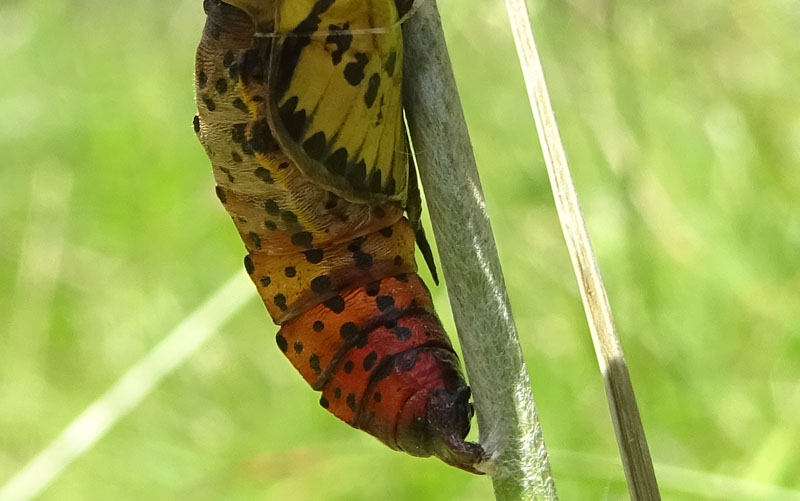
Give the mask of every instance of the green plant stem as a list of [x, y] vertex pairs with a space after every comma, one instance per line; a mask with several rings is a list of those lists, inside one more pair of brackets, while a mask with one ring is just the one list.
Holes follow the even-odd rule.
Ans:
[[435, 1], [427, 0], [404, 26], [405, 52], [405, 101], [408, 123], [433, 225], [457, 328], [474, 397], [482, 444], [490, 457], [487, 467], [498, 500], [538, 499], [555, 500], [557, 496], [515, 325], [512, 316], [470, 140], [463, 114]]

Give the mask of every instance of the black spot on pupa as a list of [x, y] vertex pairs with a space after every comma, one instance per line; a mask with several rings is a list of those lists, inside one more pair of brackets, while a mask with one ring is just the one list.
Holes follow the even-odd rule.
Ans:
[[273, 200], [271, 199], [267, 199], [264, 205], [266, 212], [274, 216], [277, 216], [280, 212], [280, 208], [277, 203]]
[[295, 277], [297, 274], [296, 268], [291, 266], [285, 268], [284, 273], [286, 277], [291, 278]]
[[403, 264], [403, 259], [401, 256], [397, 255], [396, 255], [393, 261], [394, 265], [399, 267], [400, 266]]
[[348, 250], [349, 251], [355, 253], [360, 251], [361, 247], [366, 240], [366, 237], [362, 236], [358, 237], [351, 241], [347, 248]]
[[241, 156], [235, 151], [233, 151], [232, 154], [232, 160], [236, 163], [241, 163], [243, 160]]
[[319, 264], [323, 260], [324, 254], [323, 249], [311, 249], [303, 252], [307, 261], [312, 264]]
[[353, 341], [360, 335], [360, 331], [357, 327], [355, 323], [351, 322], [347, 322], [341, 326], [340, 331], [340, 335], [344, 341], [349, 342]]
[[412, 336], [412, 330], [407, 327], [399, 326], [394, 329], [395, 336], [397, 339], [402, 341], [407, 340]]
[[281, 119], [290, 137], [297, 140], [302, 136], [306, 126], [306, 110], [296, 110], [299, 100], [297, 96], [293, 96], [282, 105], [280, 107], [278, 111]]
[[207, 74], [206, 73], [201, 71], [197, 75], [197, 84], [199, 89], [203, 89], [206, 87], [208, 80]]
[[324, 154], [327, 145], [327, 141], [324, 132], [318, 131], [303, 143], [303, 149], [310, 158], [317, 160], [321, 160]]
[[381, 235], [387, 238], [389, 238], [393, 235], [393, 231], [392, 227], [386, 227], [382, 229], [381, 228], [380, 233]]
[[363, 159], [356, 164], [351, 167], [346, 174], [346, 178], [351, 185], [356, 188], [361, 188], [365, 185], [366, 175], [366, 164]]
[[357, 410], [356, 409], [356, 399], [354, 394], [353, 393], [349, 393], [346, 398], [346, 403], [349, 408], [353, 411]]
[[339, 399], [341, 396], [342, 391], [341, 388], [337, 387], [336, 387], [333, 392], [334, 398]]
[[258, 234], [254, 232], [250, 232], [248, 236], [253, 244], [257, 249], [261, 249], [262, 247], [261, 239], [259, 235]]
[[350, 47], [353, 39], [353, 35], [349, 33], [338, 33], [341, 32], [346, 32], [350, 27], [349, 23], [345, 23], [341, 26], [333, 25], [329, 26], [330, 35], [326, 39], [326, 44], [330, 44], [335, 45], [335, 49], [331, 54], [332, 62], [337, 66], [342, 60], [342, 56]]
[[312, 354], [309, 359], [309, 365], [316, 375], [320, 375], [321, 371], [320, 360], [317, 354]]
[[382, 187], [381, 182], [382, 184], [382, 172], [376, 168], [369, 176], [369, 179], [368, 183], [370, 192], [381, 192]]
[[220, 94], [224, 94], [227, 92], [228, 88], [228, 82], [225, 78], [221, 78], [216, 81], [215, 87], [218, 93]]
[[254, 264], [250, 256], [248, 255], [244, 257], [244, 262], [245, 268], [246, 270], [249, 275], [252, 275], [255, 270]]
[[369, 80], [367, 89], [364, 95], [364, 101], [367, 107], [367, 108], [371, 108], [373, 105], [377, 96], [378, 91], [380, 87], [381, 79], [380, 75], [377, 73], [373, 73]]
[[276, 231], [277, 229], [277, 225], [275, 222], [268, 220], [264, 221], [264, 226], [267, 230], [272, 231]]
[[376, 281], [368, 284], [365, 289], [366, 294], [371, 297], [377, 296], [380, 290], [380, 282]]
[[346, 374], [350, 374], [353, 370], [355, 366], [354, 362], [352, 360], [348, 360], [343, 366], [343, 370]]
[[318, 320], [314, 322], [312, 327], [315, 332], [321, 332], [325, 327], [324, 322]]
[[383, 296], [378, 296], [376, 299], [376, 304], [379, 310], [382, 312], [394, 306], [395, 302], [394, 297], [385, 295]]
[[293, 346], [295, 351], [298, 355], [302, 353], [304, 348], [302, 342], [298, 341], [296, 341]]
[[240, 143], [243, 154], [251, 156], [255, 155], [253, 154], [255, 153], [250, 144], [250, 142], [245, 139]]
[[232, 174], [230, 170], [230, 169], [220, 166], [219, 169], [221, 171], [226, 175], [229, 181], [229, 182], [233, 183], [235, 182], [235, 178]]
[[288, 349], [288, 343], [285, 337], [279, 332], [276, 336], [276, 340], [279, 348], [282, 352], [286, 353]]
[[379, 219], [383, 219], [386, 215], [385, 211], [382, 207], [378, 206], [375, 206], [372, 211], [373, 215], [377, 218]]
[[322, 407], [326, 409], [329, 408], [330, 402], [329, 404], [328, 398], [327, 400], [324, 396], [320, 398], [319, 402]]
[[242, 99], [238, 98], [237, 98], [233, 100], [232, 105], [237, 109], [248, 114], [249, 110], [247, 106], [243, 101]]
[[288, 308], [286, 302], [286, 298], [283, 294], [279, 293], [274, 296], [273, 301], [276, 306], [283, 312], [285, 312]]
[[260, 45], [247, 49], [241, 53], [237, 61], [233, 61], [230, 67], [237, 67], [237, 72], [241, 77], [241, 79], [245, 85], [251, 83], [262, 83], [264, 79], [264, 51], [266, 47]]
[[333, 174], [341, 176], [345, 174], [347, 165], [348, 153], [345, 148], [339, 148], [328, 157], [325, 162], [326, 168]]
[[239, 143], [243, 143], [246, 139], [245, 133], [247, 127], [247, 123], [237, 123], [232, 126], [231, 131], [231, 137], [233, 141]]
[[353, 86], [359, 85], [365, 77], [364, 70], [369, 60], [367, 55], [359, 52], [355, 54], [355, 61], [348, 63], [345, 68], [344, 75], [349, 84]]
[[332, 283], [330, 278], [326, 275], [321, 275], [311, 280], [310, 284], [311, 290], [317, 294], [323, 294], [330, 290]]
[[221, 203], [225, 204], [227, 201], [227, 197], [222, 187], [218, 186], [215, 187], [216, 194]]
[[383, 68], [386, 73], [391, 78], [394, 74], [395, 69], [397, 60], [397, 54], [394, 50], [389, 56], [385, 62]]
[[332, 311], [337, 314], [341, 313], [345, 308], [345, 301], [341, 296], [337, 295], [329, 299], [323, 303], [326, 307]]
[[378, 114], [376, 118], [375, 125], [377, 126], [381, 125], [384, 117], [383, 112], [385, 105], [385, 95], [381, 95], [381, 97], [379, 107]]
[[296, 246], [306, 248], [311, 248], [312, 246], [313, 235], [309, 232], [299, 232], [291, 235], [291, 242]]
[[375, 392], [373, 396], [373, 398], [374, 402], [379, 403], [382, 401], [382, 396], [381, 392]]
[[193, 126], [195, 133], [199, 133], [201, 124], [200, 123], [200, 119], [198, 115], [195, 115], [193, 119]]
[[271, 278], [268, 276], [262, 276], [259, 281], [263, 287], [265, 287], [269, 286], [271, 282]]
[[403, 283], [408, 283], [409, 281], [409, 277], [407, 273], [401, 273], [403, 274], [398, 274], [395, 278], [399, 281]]
[[354, 254], [354, 262], [357, 268], [364, 271], [368, 270], [372, 267], [373, 263], [373, 257], [370, 253], [358, 252]]
[[371, 351], [364, 359], [362, 365], [365, 371], [370, 371], [374, 366], [377, 361], [378, 356], [375, 351]]
[[203, 96], [203, 101], [207, 109], [211, 112], [215, 111], [216, 107], [215, 103], [211, 98], [207, 96]]
[[260, 166], [254, 172], [255, 176], [259, 178], [263, 181], [268, 184], [274, 184], [274, 180], [271, 175], [270, 171], [265, 168]]
[[291, 211], [286, 210], [282, 212], [281, 213], [281, 219], [285, 222], [289, 224], [295, 223], [298, 221], [297, 216], [296, 214]]
[[275, 151], [279, 148], [277, 141], [273, 137], [266, 120], [261, 120], [254, 123], [251, 132], [250, 146], [254, 151], [265, 154]]
[[379, 365], [377, 369], [371, 374], [370, 379], [370, 383], [373, 384], [379, 382], [389, 376], [392, 372], [393, 368], [393, 364], [389, 363], [384, 363]]

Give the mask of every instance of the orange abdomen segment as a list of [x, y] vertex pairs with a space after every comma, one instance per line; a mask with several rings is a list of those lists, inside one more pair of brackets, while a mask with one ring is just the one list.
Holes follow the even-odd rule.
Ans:
[[273, 255], [263, 252], [251, 252], [247, 259], [248, 270], [273, 320], [280, 325], [317, 304], [325, 301], [339, 302], [335, 298], [341, 292], [389, 276], [416, 272], [417, 268], [414, 259], [414, 235], [406, 219], [400, 219], [396, 223], [369, 234], [347, 240], [341, 243], [284, 255]]
[[[340, 370], [346, 374], [350, 372], [340, 361], [349, 355], [351, 350], [371, 341], [367, 335], [372, 330], [396, 320], [406, 311], [432, 310], [432, 303], [424, 285], [416, 274], [400, 274], [345, 291], [309, 309], [301, 315], [284, 323], [276, 337], [279, 346], [310, 385], [317, 389], [322, 389], [332, 376]], [[350, 421], [352, 416], [336, 414], [346, 421]], [[349, 362], [356, 363], [351, 358]]]

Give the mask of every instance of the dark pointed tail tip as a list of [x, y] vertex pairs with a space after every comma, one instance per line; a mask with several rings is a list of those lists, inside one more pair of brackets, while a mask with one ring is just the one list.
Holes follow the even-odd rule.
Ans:
[[470, 389], [460, 381], [455, 386], [443, 387], [427, 392], [422, 429], [418, 430], [421, 437], [426, 437], [421, 441], [426, 444], [427, 454], [436, 456], [446, 463], [474, 474], [483, 474], [476, 466], [483, 461], [485, 457], [484, 451], [480, 444], [464, 441], [470, 430], [474, 410], [470, 400]]
[[462, 385], [460, 388], [435, 392], [431, 396], [428, 404], [427, 415], [429, 424], [431, 428], [433, 443], [433, 453], [446, 463], [474, 474], [484, 474], [476, 467], [485, 460], [485, 453], [480, 444], [464, 441], [470, 430], [474, 409], [470, 401], [470, 388]]
[[485, 463], [486, 455], [484, 450], [480, 444], [464, 441], [462, 438], [452, 437], [441, 437], [442, 440], [441, 447], [437, 447], [435, 454], [439, 459], [452, 466], [474, 474], [483, 475], [485, 473], [481, 467]]

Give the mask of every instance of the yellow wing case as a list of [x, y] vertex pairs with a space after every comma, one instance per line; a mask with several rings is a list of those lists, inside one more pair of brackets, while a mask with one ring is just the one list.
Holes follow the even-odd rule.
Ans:
[[280, 145], [306, 175], [348, 200], [378, 202], [389, 200], [405, 201], [409, 160], [402, 122], [401, 92], [402, 88], [402, 34], [393, 2], [368, 0], [294, 0], [280, 3], [275, 21], [275, 29], [279, 34], [274, 43], [268, 73], [268, 117]]

